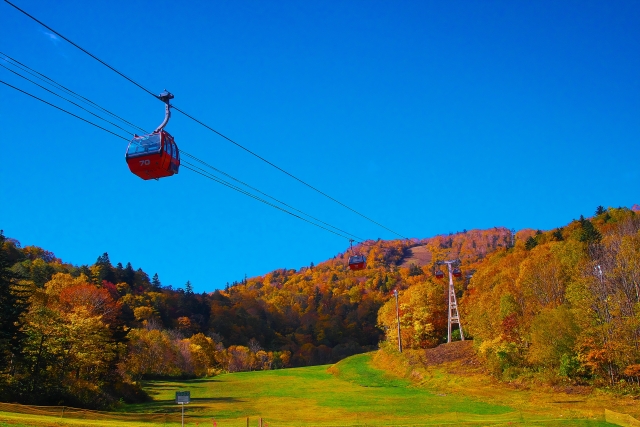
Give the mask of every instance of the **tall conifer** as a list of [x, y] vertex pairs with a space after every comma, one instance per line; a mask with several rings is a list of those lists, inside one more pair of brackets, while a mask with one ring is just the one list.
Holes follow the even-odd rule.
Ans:
[[25, 289], [21, 289], [17, 283], [19, 278], [14, 272], [10, 270], [11, 264], [7, 256], [5, 249], [6, 238], [0, 229], [0, 372], [4, 371], [5, 373], [11, 370], [14, 363], [15, 357], [19, 354], [22, 335], [20, 331], [20, 326], [21, 314], [27, 309]]

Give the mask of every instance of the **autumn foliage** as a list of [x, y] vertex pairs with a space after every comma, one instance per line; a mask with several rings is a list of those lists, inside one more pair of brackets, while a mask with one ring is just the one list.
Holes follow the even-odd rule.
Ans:
[[179, 289], [162, 285], [157, 274], [152, 277], [128, 263], [113, 265], [105, 252], [90, 267], [66, 264], [49, 251], [33, 246], [22, 247], [18, 241], [0, 236], [0, 399], [27, 403], [111, 407], [119, 401], [140, 401], [146, 397], [139, 385], [142, 379], [203, 377], [223, 372], [262, 370], [335, 362], [347, 356], [377, 348], [381, 340], [397, 346], [396, 306], [391, 291], [399, 291], [399, 317], [404, 348], [431, 348], [447, 341], [447, 281], [434, 278], [435, 260], [459, 259], [463, 275], [454, 282], [465, 336], [474, 339], [476, 349], [496, 376], [510, 378], [540, 372], [573, 381], [621, 385], [640, 381], [640, 218], [629, 209], [600, 209], [594, 218], [577, 220], [552, 231], [521, 230], [515, 234], [505, 228], [465, 231], [423, 239], [363, 242], [354, 249], [367, 256], [367, 269], [354, 272], [347, 267], [348, 251], [321, 263], [297, 269], [277, 269], [263, 276], [242, 279], [210, 293], [195, 294], [189, 281]]
[[464, 324], [492, 369], [500, 376], [514, 377], [540, 371], [567, 379], [613, 385], [639, 382], [637, 367], [640, 357], [640, 217], [628, 209], [600, 209], [592, 220], [581, 217], [563, 228], [519, 238], [515, 248], [495, 252], [474, 275], [461, 302]]

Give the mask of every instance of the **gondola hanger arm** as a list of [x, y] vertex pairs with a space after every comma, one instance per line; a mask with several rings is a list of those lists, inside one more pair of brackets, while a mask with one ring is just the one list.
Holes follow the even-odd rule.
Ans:
[[154, 133], [160, 132], [168, 123], [171, 116], [171, 109], [170, 100], [174, 98], [174, 95], [169, 92], [165, 90], [165, 91], [158, 95], [158, 99], [159, 99], [165, 103], [165, 117], [162, 123], [155, 129]]

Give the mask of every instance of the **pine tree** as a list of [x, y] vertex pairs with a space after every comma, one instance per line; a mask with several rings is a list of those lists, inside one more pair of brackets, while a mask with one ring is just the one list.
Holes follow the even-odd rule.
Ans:
[[322, 299], [322, 294], [317, 286], [314, 289], [314, 301], [317, 307]]
[[605, 213], [606, 211], [607, 213], [607, 209], [606, 209], [602, 206], [598, 206], [595, 212], [596, 217], [597, 216]]
[[110, 261], [109, 256], [107, 252], [106, 252], [97, 258], [96, 265], [103, 265], [111, 267], [112, 266]]
[[97, 258], [95, 265], [100, 267], [98, 275], [96, 282], [100, 284], [105, 280], [112, 283], [117, 282], [115, 273], [107, 252], [104, 253]]
[[185, 285], [185, 294], [189, 295], [193, 295], [194, 294], [192, 285], [191, 285], [190, 281], [187, 281]]
[[530, 236], [526, 241], [525, 244], [525, 248], [526, 250], [530, 250], [534, 248], [538, 244], [536, 239], [534, 237]]
[[27, 309], [26, 296], [24, 291], [17, 287], [18, 276], [10, 270], [11, 264], [8, 259], [4, 247], [6, 238], [0, 229], [0, 372], [11, 369], [13, 365], [13, 361], [20, 351], [22, 336], [20, 331], [21, 323], [21, 316]]
[[563, 235], [562, 234], [563, 229], [562, 227], [557, 229], [552, 233], [552, 237], [557, 241], [563, 241], [564, 239]]
[[582, 228], [580, 236], [580, 241], [588, 243], [597, 243], [601, 241], [602, 236], [599, 232], [591, 222], [591, 221], [585, 219], [581, 216], [581, 226]]
[[135, 271], [132, 266], [130, 262], [128, 262], [124, 270], [124, 275], [123, 280], [130, 286], [134, 286], [135, 280]]
[[115, 278], [117, 283], [123, 282], [125, 274], [124, 273], [124, 268], [122, 264], [123, 263], [118, 262], [115, 268]]
[[93, 278], [93, 277], [92, 273], [90, 269], [87, 265], [82, 265], [74, 272], [73, 276], [75, 277], [79, 277], [81, 275], [85, 275], [91, 282]]
[[423, 273], [422, 269], [415, 264], [416, 263], [411, 263], [409, 267], [409, 274], [410, 278], [412, 276], [422, 275]]
[[135, 275], [134, 286], [139, 291], [148, 291], [151, 287], [151, 283], [148, 275], [140, 268], [135, 271]]
[[161, 289], [161, 283], [159, 279], [159, 277], [157, 273], [155, 273], [153, 277], [151, 282], [153, 290], [158, 291]]

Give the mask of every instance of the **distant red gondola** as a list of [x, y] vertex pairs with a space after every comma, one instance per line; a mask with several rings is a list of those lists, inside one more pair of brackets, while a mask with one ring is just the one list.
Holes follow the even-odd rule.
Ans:
[[362, 255], [355, 255], [349, 257], [348, 264], [350, 269], [356, 271], [365, 269], [366, 265], [366, 257]]
[[456, 267], [456, 268], [453, 269], [452, 274], [455, 277], [461, 277], [462, 275], [462, 273], [460, 269]]
[[438, 269], [435, 273], [435, 277], [438, 279], [440, 279], [444, 278], [444, 274], [443, 271]]
[[366, 257], [363, 255], [354, 252], [353, 248], [353, 244], [354, 240], [350, 239], [350, 251], [352, 254], [348, 260], [348, 265], [351, 270], [355, 271], [362, 270], [366, 268]]
[[158, 96], [166, 104], [165, 109], [165, 118], [161, 125], [151, 134], [139, 136], [134, 136], [127, 149], [126, 156], [127, 163], [132, 173], [145, 180], [161, 178], [171, 176], [178, 173], [180, 164], [179, 150], [172, 136], [164, 130], [171, 116], [169, 100], [173, 98], [172, 94], [166, 91]]

